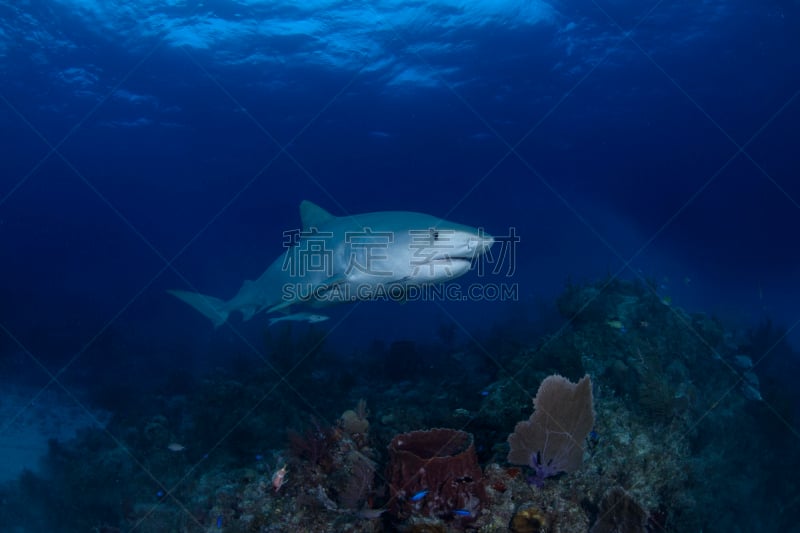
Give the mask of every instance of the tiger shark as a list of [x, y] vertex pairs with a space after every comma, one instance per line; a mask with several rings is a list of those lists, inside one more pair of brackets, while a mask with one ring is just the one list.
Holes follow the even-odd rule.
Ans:
[[232, 312], [239, 311], [246, 321], [262, 311], [288, 313], [299, 307], [317, 308], [339, 303], [392, 298], [399, 301], [410, 287], [421, 287], [453, 280], [469, 271], [474, 261], [490, 249], [495, 239], [480, 229], [446, 221], [434, 216], [416, 212], [384, 211], [337, 217], [307, 200], [300, 204], [302, 230], [287, 232], [292, 242], [284, 243], [287, 249], [255, 280], [245, 280], [235, 297], [227, 301], [195, 292], [176, 290], [168, 291], [210, 319], [215, 327], [224, 324]]

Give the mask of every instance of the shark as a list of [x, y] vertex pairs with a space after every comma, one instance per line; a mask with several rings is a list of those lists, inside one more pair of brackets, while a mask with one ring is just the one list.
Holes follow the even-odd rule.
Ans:
[[256, 280], [245, 280], [237, 293], [229, 300], [184, 290], [167, 291], [207, 317], [217, 327], [225, 323], [233, 312], [240, 312], [245, 322], [260, 312], [289, 314], [300, 308], [318, 308], [341, 303], [382, 299], [402, 300], [403, 294], [411, 288], [449, 282], [467, 273], [475, 262], [492, 247], [495, 239], [481, 229], [444, 220], [432, 215], [408, 211], [384, 211], [342, 216], [336, 216], [310, 201], [300, 203], [301, 230], [285, 232], [289, 237], [284, 253], [276, 258]]

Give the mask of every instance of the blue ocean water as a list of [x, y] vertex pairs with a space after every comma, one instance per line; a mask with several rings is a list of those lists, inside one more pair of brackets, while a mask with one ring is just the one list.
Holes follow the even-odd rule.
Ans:
[[[106, 2], [55, 0], [0, 2], [0, 264], [0, 441], [4, 462], [0, 531], [52, 531], [58, 515], [64, 531], [172, 531], [216, 528], [243, 531], [242, 515], [197, 503], [231, 482], [220, 475], [263, 453], [259, 476], [267, 480], [289, 458], [287, 434], [316, 421], [330, 427], [363, 396], [371, 413], [374, 471], [384, 473], [392, 435], [443, 425], [473, 432], [487, 479], [491, 463], [504, 467], [506, 437], [530, 411], [530, 399], [502, 425], [420, 414], [440, 403], [482, 416], [511, 400], [492, 396], [509, 375], [532, 397], [544, 375], [593, 376], [598, 414], [605, 402], [655, 402], [634, 391], [657, 371], [672, 398], [696, 398], [683, 414], [687, 485], [661, 500], [644, 490], [657, 481], [619, 481], [649, 514], [648, 531], [789, 531], [800, 503], [783, 476], [800, 459], [800, 402], [796, 390], [800, 337], [800, 151], [800, 3], [795, 1], [612, 2], [478, 1], [397, 2]], [[299, 206], [305, 199], [339, 217], [382, 211], [416, 211], [484, 230], [496, 238], [488, 270], [469, 272], [452, 284], [482, 287], [484, 292], [418, 301], [368, 301], [324, 308], [325, 322], [268, 325], [264, 310], [245, 322], [237, 312], [220, 328], [166, 291], [178, 289], [229, 299], [286, 251], [286, 232], [302, 229]], [[706, 428], [744, 442], [755, 431], [773, 448], [755, 452], [783, 458], [747, 475], [712, 464], [702, 427], [727, 403], [726, 420], [747, 418], [740, 426], [711, 421]], [[597, 312], [587, 331], [579, 328], [589, 300], [572, 314], [556, 303], [577, 286], [637, 302], [637, 312]], [[287, 488], [265, 495], [308, 517], [298, 498], [323, 482], [307, 483], [302, 454], [290, 463]], [[308, 530], [389, 531], [422, 525], [385, 516], [347, 528], [324, 516], [325, 504]], [[555, 338], [582, 332], [585, 343], [558, 345], [565, 355], [539, 361], [529, 355]], [[584, 495], [586, 527], [596, 524], [606, 483]], [[482, 530], [501, 530], [497, 500], [483, 502]], [[371, 508], [390, 508], [387, 479], [375, 480]], [[617, 353], [640, 354], [643, 366], [615, 372]], [[716, 451], [731, 464], [747, 461], [742, 443]], [[261, 505], [266, 524], [250, 531], [288, 531]], [[756, 400], [741, 391], [748, 371], [759, 377]], [[681, 358], [693, 339], [703, 339], [703, 356]], [[275, 408], [243, 435], [249, 416], [269, 406]], [[451, 516], [435, 517], [452, 530], [472, 527]], [[691, 332], [685, 342], [672, 333], [676, 318]], [[721, 498], [713, 521], [697, 509]], [[664, 308], [644, 315], [646, 298], [659, 300]], [[68, 496], [76, 489], [88, 494], [79, 507]], [[619, 428], [607, 421], [598, 446]], [[505, 298], [486, 292], [486, 287], [509, 287]], [[642, 417], [642, 427], [660, 428], [663, 421]], [[334, 501], [336, 470], [325, 472]], [[711, 342], [705, 319], [719, 327]], [[174, 497], [158, 508], [160, 490]]]

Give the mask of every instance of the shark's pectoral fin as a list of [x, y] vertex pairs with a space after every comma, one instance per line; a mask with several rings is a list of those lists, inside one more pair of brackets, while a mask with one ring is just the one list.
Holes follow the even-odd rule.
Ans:
[[250, 320], [258, 310], [259, 309], [255, 306], [247, 306], [239, 309], [241, 312], [243, 316], [243, 320], [246, 321]]
[[331, 291], [335, 290], [340, 285], [347, 281], [346, 275], [336, 275], [326, 279], [320, 283], [313, 286], [311, 290], [313, 297], [311, 300], [297, 299], [298, 298], [285, 300], [267, 309], [267, 313], [271, 313], [280, 311], [284, 313], [288, 312], [288, 308], [293, 305], [303, 303], [308, 304], [312, 304], [323, 302], [323, 306], [327, 298], [331, 298]]
[[267, 309], [267, 312], [270, 313], [278, 311], [283, 310], [296, 303], [297, 303], [297, 300], [286, 300]]
[[342, 274], [338, 274], [340, 275], [335, 275], [327, 278], [319, 284], [319, 286], [330, 287], [338, 285], [344, 283], [347, 279], [346, 275]]
[[225, 309], [225, 302], [217, 298], [193, 292], [178, 290], [168, 290], [168, 292], [190, 305], [212, 321], [215, 327], [221, 326], [227, 319], [230, 312]]
[[330, 277], [314, 287], [314, 293], [318, 298], [324, 298], [341, 285], [347, 281], [347, 277], [342, 274]]

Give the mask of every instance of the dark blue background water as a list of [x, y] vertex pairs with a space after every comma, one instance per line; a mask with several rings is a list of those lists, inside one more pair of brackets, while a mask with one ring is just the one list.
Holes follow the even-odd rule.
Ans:
[[[328, 341], [346, 352], [372, 341], [431, 337], [438, 326], [455, 318], [467, 331], [485, 331], [494, 323], [550, 305], [567, 279], [595, 280], [608, 274], [654, 278], [676, 306], [715, 314], [744, 328], [768, 316], [790, 329], [798, 326], [800, 287], [800, 157], [798, 149], [800, 114], [800, 5], [796, 2], [520, 2], [362, 3], [221, 3], [166, 8], [150, 2], [4, 2], [0, 7], [0, 150], [1, 356], [19, 365], [27, 379], [43, 384], [49, 378], [23, 353], [25, 349], [54, 374], [71, 361], [61, 380], [150, 380], [155, 368], [200, 366], [242, 349], [240, 338], [225, 327], [214, 331], [205, 318], [164, 292], [169, 288], [194, 289], [228, 299], [245, 279], [255, 279], [282, 250], [282, 231], [299, 227], [298, 203], [307, 198], [336, 214], [384, 210], [419, 210], [503, 235], [513, 226], [521, 238], [512, 281], [519, 284], [521, 303], [366, 304], [332, 311], [332, 325], [352, 310]], [[257, 344], [266, 319], [262, 314], [247, 324], [234, 317], [232, 327]]]

